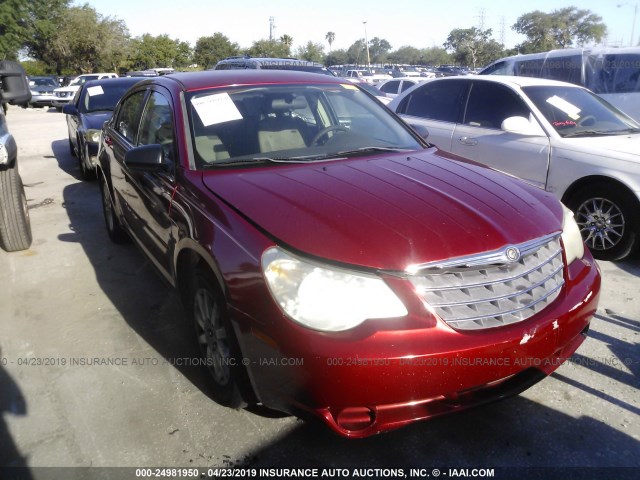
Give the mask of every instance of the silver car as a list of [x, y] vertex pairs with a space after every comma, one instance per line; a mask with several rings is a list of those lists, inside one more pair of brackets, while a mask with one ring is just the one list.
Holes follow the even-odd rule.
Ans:
[[515, 176], [554, 194], [573, 210], [585, 241], [597, 259], [616, 260], [626, 257], [637, 246], [640, 235], [640, 124], [585, 88], [563, 82], [525, 77], [503, 76], [463, 76], [429, 80], [400, 94], [388, 106], [413, 126], [428, 130], [428, 140], [443, 150], [474, 160]]

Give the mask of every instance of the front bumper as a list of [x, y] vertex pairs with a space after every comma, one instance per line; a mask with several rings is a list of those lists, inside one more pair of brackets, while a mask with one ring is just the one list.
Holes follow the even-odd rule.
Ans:
[[389, 320], [367, 322], [353, 331], [330, 334], [315, 332], [288, 322], [285, 328], [262, 329], [252, 320], [234, 312], [250, 378], [258, 398], [265, 406], [298, 415], [320, 418], [335, 432], [345, 437], [358, 438], [394, 429], [414, 422], [457, 411], [519, 393], [551, 373], [573, 354], [584, 340], [590, 320], [596, 311], [600, 287], [600, 274], [588, 251], [584, 259], [574, 262], [565, 272], [565, 286], [556, 300], [542, 311], [525, 321], [498, 328], [475, 331], [456, 331], [431, 314], [420, 303], [410, 300], [416, 296], [409, 288], [402, 295], [411, 313], [407, 319], [398, 319], [392, 329]]

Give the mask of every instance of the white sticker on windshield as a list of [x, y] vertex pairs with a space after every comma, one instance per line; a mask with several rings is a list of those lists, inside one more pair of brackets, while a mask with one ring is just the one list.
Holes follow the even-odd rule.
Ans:
[[565, 100], [555, 95], [546, 100], [546, 102], [559, 109], [565, 113], [574, 120], [580, 119], [580, 113], [581, 109], [572, 104]]
[[90, 96], [95, 96], [104, 94], [104, 92], [102, 88], [102, 86], [98, 85], [99, 86], [94, 86], [87, 88], [87, 94]]
[[234, 120], [238, 120], [243, 118], [241, 114], [230, 97], [227, 93], [216, 94], [204, 96], [191, 99], [191, 102], [202, 122], [204, 126], [208, 126]]

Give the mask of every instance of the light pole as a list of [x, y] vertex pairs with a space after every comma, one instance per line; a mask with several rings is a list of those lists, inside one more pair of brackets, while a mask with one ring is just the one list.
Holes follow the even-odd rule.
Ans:
[[366, 27], [367, 21], [363, 21], [365, 33], [365, 40], [367, 55], [367, 68], [370, 69], [370, 58], [369, 47], [368, 42], [367, 31]]
[[[635, 27], [638, 8], [638, 2], [636, 2], [634, 6], [634, 12], [633, 16], [631, 34], [630, 41], [629, 43], [631, 47], [635, 46], [634, 43], [635, 31]], [[615, 5], [619, 8], [626, 5], [629, 5], [629, 3], [625, 3]]]

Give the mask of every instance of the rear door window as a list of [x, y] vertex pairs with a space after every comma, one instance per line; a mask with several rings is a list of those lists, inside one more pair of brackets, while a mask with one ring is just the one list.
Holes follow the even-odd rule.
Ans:
[[438, 81], [430, 82], [415, 90], [402, 101], [398, 109], [398, 113], [435, 120], [450, 122], [457, 122], [460, 115], [460, 109], [465, 92], [470, 84], [470, 82], [457, 80], [451, 81]]

